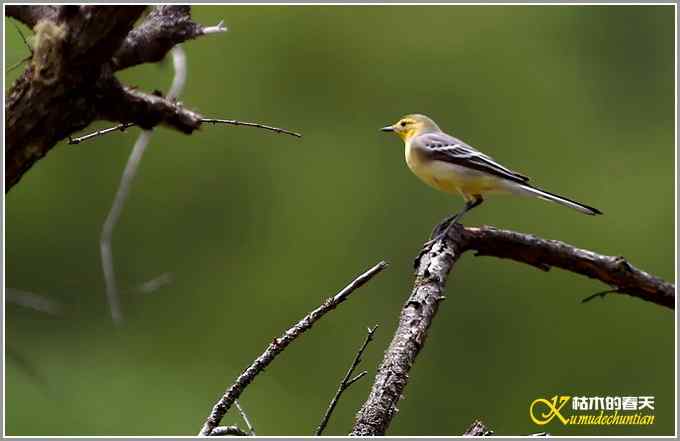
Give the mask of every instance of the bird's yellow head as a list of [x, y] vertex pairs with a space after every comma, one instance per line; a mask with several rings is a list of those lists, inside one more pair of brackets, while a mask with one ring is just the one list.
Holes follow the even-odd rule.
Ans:
[[403, 140], [407, 142], [412, 138], [421, 134], [440, 130], [436, 123], [427, 116], [419, 114], [411, 114], [403, 117], [397, 122], [394, 124], [383, 128], [380, 130], [387, 132], [394, 132]]

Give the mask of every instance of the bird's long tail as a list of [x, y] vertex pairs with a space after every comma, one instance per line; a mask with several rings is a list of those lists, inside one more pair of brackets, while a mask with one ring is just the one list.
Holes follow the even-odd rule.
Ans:
[[557, 203], [561, 205], [569, 207], [586, 214], [591, 215], [599, 215], [603, 213], [595, 208], [541, 189], [525, 184], [514, 184], [510, 191], [515, 194], [529, 196], [537, 197], [541, 199]]

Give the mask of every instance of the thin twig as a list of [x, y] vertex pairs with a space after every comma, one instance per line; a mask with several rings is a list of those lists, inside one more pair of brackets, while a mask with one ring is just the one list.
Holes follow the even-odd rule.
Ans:
[[46, 297], [46, 296], [27, 291], [10, 288], [6, 288], [5, 295], [5, 301], [11, 303], [25, 307], [40, 312], [46, 313], [52, 315], [60, 315], [62, 307], [59, 303]]
[[173, 282], [173, 273], [164, 273], [156, 277], [140, 284], [133, 288], [135, 291], [146, 294], [152, 293], [165, 286]]
[[350, 379], [356, 368], [361, 361], [361, 357], [367, 346], [372, 340], [378, 325], [376, 324], [372, 329], [368, 327], [368, 333], [362, 345], [358, 351], [350, 367], [343, 378], [323, 417], [314, 434], [316, 436], [321, 436], [326, 427], [333, 412], [343, 392], [355, 382], [364, 376], [368, 372], [364, 371]]
[[103, 272], [105, 281], [106, 293], [112, 319], [115, 324], [120, 324], [123, 320], [115, 273], [111, 243], [113, 231], [120, 217], [126, 199], [129, 193], [132, 181], [135, 175], [142, 156], [150, 139], [152, 131], [143, 131], [139, 136], [136, 141], [123, 173], [113, 204], [104, 222], [100, 239], [100, 248]]
[[28, 49], [29, 55], [22, 59], [6, 69], [6, 74], [12, 71], [18, 67], [23, 63], [29, 61], [33, 56], [33, 50], [22, 32], [19, 27], [14, 20], [8, 20], [12, 23], [23, 42]]
[[[111, 243], [113, 231], [119, 220], [126, 200], [129, 194], [132, 182], [136, 174], [143, 155], [149, 142], [152, 132], [151, 130], [145, 130], [140, 134], [135, 143], [124, 170], [118, 189], [111, 208], [103, 224], [100, 242], [101, 257], [106, 289], [106, 293], [112, 318], [115, 324], [120, 324], [123, 320], [115, 274]], [[177, 45], [172, 49], [174, 69], [175, 73], [168, 97], [174, 99], [178, 97], [186, 81], [186, 57], [181, 46]]]
[[202, 118], [201, 121], [203, 123], [212, 123], [213, 125], [218, 123], [231, 125], [238, 126], [245, 126], [259, 128], [267, 130], [278, 133], [286, 134], [300, 138], [303, 136], [299, 133], [276, 127], [271, 126], [258, 123], [246, 122], [236, 120], [222, 119], [218, 119]]
[[202, 32], [204, 35], [215, 33], [225, 32], [229, 29], [224, 25], [224, 20], [220, 20], [217, 25], [213, 26], [211, 26], [203, 27]]
[[106, 134], [111, 132], [118, 131], [124, 132], [128, 128], [136, 125], [133, 123], [123, 123], [112, 127], [96, 131], [80, 137], [73, 138], [69, 136], [68, 141], [68, 145], [75, 145], [92, 138], [98, 137]]
[[23, 42], [28, 49], [30, 54], [32, 55], [33, 53], [33, 49], [29, 44], [23, 33], [18, 26], [13, 20], [10, 20], [18, 33], [20, 36]]
[[608, 294], [620, 292], [618, 288], [614, 289], [611, 289], [597, 292], [581, 300], [581, 303], [586, 303], [592, 300], [597, 297], [604, 299], [604, 297]]
[[[257, 123], [246, 122], [237, 120], [202, 118], [200, 120], [201, 123], [221, 124], [225, 124], [237, 126], [243, 126], [259, 128], [277, 133], [286, 134], [300, 138], [302, 134], [285, 129]], [[105, 135], [112, 132], [120, 131], [124, 131], [128, 128], [136, 125], [133, 123], [124, 123], [116, 126], [100, 130], [75, 138], [69, 137], [68, 144], [73, 145], [79, 144], [84, 141], [101, 136]]]
[[347, 388], [360, 379], [368, 373], [368, 371], [362, 371], [350, 380], [348, 381], [347, 385], [346, 389]]
[[249, 434], [244, 431], [236, 426], [220, 426], [215, 428], [214, 428], [210, 436], [249, 436]]
[[244, 411], [240, 405], [239, 400], [235, 400], [234, 404], [237, 408], [249, 431], [251, 436], [256, 436], [256, 434], [252, 425], [247, 415]]
[[327, 313], [334, 309], [343, 302], [357, 289], [365, 284], [387, 267], [387, 262], [381, 261], [370, 269], [356, 278], [342, 290], [334, 296], [329, 298], [320, 306], [311, 312], [280, 336], [272, 341], [261, 355], [257, 357], [249, 367], [239, 375], [235, 382], [228, 388], [212, 409], [199, 433], [200, 436], [209, 436], [235, 401], [243, 391], [255, 378], [262, 371], [291, 343], [300, 336]]

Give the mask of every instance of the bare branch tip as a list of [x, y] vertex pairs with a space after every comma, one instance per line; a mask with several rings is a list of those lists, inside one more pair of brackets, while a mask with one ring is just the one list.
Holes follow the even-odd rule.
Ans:
[[204, 35], [215, 33], [227, 32], [228, 28], [224, 25], [224, 20], [220, 20], [218, 24], [214, 26], [212, 26], [204, 27], [202, 31]]
[[597, 292], [581, 300], [581, 303], [585, 303], [589, 302], [595, 298], [599, 297], [603, 299], [604, 299], [607, 294], [616, 293], [620, 292], [620, 288], [616, 288], [614, 289], [613, 289]]
[[359, 380], [363, 377], [369, 372], [367, 371], [363, 371], [348, 381], [347, 382], [345, 388], [347, 388], [351, 386], [354, 383]]

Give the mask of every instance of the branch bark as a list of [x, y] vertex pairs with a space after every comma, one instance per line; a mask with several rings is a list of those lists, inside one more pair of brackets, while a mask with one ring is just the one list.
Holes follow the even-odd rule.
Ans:
[[248, 433], [236, 426], [221, 426], [215, 428], [211, 434], [211, 436], [250, 436]]
[[198, 436], [210, 436], [230, 407], [243, 391], [255, 378], [261, 372], [291, 343], [306, 331], [311, 328], [313, 324], [344, 301], [357, 289], [362, 286], [387, 267], [386, 262], [382, 261], [355, 279], [335, 296], [329, 298], [320, 306], [311, 312], [289, 329], [280, 337], [273, 340], [264, 351], [236, 380], [225, 392], [215, 405], [200, 431]]
[[475, 420], [462, 435], [463, 436], [479, 437], [490, 436], [494, 434], [494, 431], [488, 428], [483, 422], [479, 420]]
[[614, 293], [627, 294], [671, 309], [675, 308], [675, 286], [630, 264], [624, 257], [603, 255], [587, 250], [574, 247], [561, 241], [544, 239], [531, 235], [485, 226], [477, 228], [464, 228], [463, 238], [464, 250], [475, 250], [477, 256], [491, 256], [510, 259], [531, 265], [546, 271], [552, 267], [556, 267], [599, 280], [614, 288]]
[[21, 22], [30, 28], [33, 28], [40, 20], [45, 19], [52, 20], [58, 14], [60, 7], [56, 6], [42, 5], [38, 5], [30, 7], [18, 5], [7, 5], [5, 8], [5, 12], [6, 16], [11, 17]]
[[443, 294], [449, 273], [462, 253], [475, 249], [479, 255], [507, 258], [546, 270], [554, 266], [599, 280], [616, 288], [616, 292], [623, 293], [673, 309], [675, 304], [675, 286], [636, 268], [621, 257], [606, 256], [572, 246], [560, 241], [542, 239], [535, 236], [489, 227], [467, 228], [455, 223], [447, 236], [435, 242], [422, 256], [418, 263], [413, 290], [401, 311], [398, 327], [380, 365], [368, 398], [358, 413], [351, 435], [360, 436], [371, 436], [384, 435], [397, 411], [396, 405], [401, 397], [409, 379], [408, 375], [426, 339], [428, 329], [437, 312], [439, 304], [444, 298]]
[[[114, 76], [115, 71], [132, 65], [159, 60], [177, 43], [207, 33], [206, 28], [192, 22], [188, 6], [156, 6], [143, 23], [133, 31], [133, 25], [145, 10], [145, 6], [72, 6], [12, 6], [6, 8], [5, 13], [33, 28], [35, 33], [33, 55], [26, 69], [9, 90], [6, 100], [5, 192], [9, 191], [32, 165], [46, 155], [59, 141], [84, 128], [97, 119], [136, 124], [145, 129], [149, 129], [159, 124], [165, 124], [184, 133], [190, 133], [200, 126], [201, 116], [172, 99], [142, 92], [120, 84]], [[216, 26], [216, 32], [225, 28]]]
[[[167, 5], [154, 7], [143, 22], [129, 33], [122, 45], [113, 57], [112, 64], [114, 70], [119, 70], [140, 64], [157, 62], [162, 60], [172, 47], [183, 42], [206, 34], [206, 30], [214, 27], [207, 28], [191, 20], [190, 6], [184, 5]], [[218, 24], [215, 29], [226, 32], [226, 28]]]

